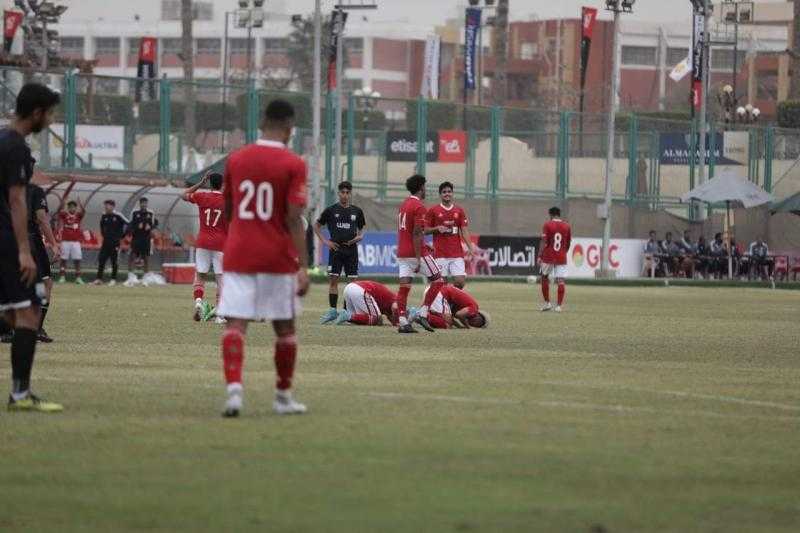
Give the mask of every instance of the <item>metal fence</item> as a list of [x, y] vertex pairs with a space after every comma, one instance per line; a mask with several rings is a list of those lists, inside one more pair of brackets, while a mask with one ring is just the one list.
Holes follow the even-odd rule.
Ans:
[[[470, 198], [573, 197], [601, 198], [604, 188], [607, 135], [605, 115], [512, 108], [468, 106], [457, 103], [416, 99], [366, 98], [351, 94], [342, 97], [341, 122], [344, 129], [340, 147], [335, 143], [335, 94], [329, 94], [322, 103], [323, 135], [323, 185], [329, 193], [340, 179], [351, 180], [362, 194], [384, 200], [402, 196], [404, 178], [415, 172], [425, 173], [434, 182], [452, 180], [459, 196]], [[312, 100], [310, 94], [261, 90], [254, 85], [202, 83], [163, 78], [152, 80], [71, 73], [46, 75], [49, 85], [61, 91], [62, 99], [53, 128], [32, 140], [32, 147], [43, 169], [165, 177], [178, 182], [225, 157], [229, 152], [256, 139], [263, 110], [269, 101], [279, 96], [293, 102], [299, 116], [292, 149], [305, 156], [312, 154]], [[677, 206], [680, 196], [694, 186], [698, 177], [698, 132], [695, 122], [667, 120], [622, 112], [617, 117], [612, 189], [615, 200], [655, 209]], [[800, 132], [767, 126], [726, 128], [712, 122], [709, 127], [708, 176], [712, 176], [722, 168], [732, 168], [781, 198], [800, 190]], [[0, 67], [0, 118], [11, 118], [16, 93], [25, 81], [45, 79], [39, 71]]]

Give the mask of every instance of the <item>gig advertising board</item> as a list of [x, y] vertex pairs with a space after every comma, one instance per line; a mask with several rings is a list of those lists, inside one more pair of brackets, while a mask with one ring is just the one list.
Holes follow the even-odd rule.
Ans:
[[[568, 256], [567, 270], [569, 278], [595, 278], [595, 271], [601, 267], [602, 253], [602, 240], [591, 238], [573, 238]], [[630, 278], [639, 276], [642, 268], [644, 241], [635, 239], [612, 239], [609, 248], [610, 269], [616, 271], [618, 278]]]

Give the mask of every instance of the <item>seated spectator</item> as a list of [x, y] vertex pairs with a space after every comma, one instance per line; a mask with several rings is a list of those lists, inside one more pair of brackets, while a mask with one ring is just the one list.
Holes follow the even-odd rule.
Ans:
[[677, 243], [672, 240], [672, 232], [667, 232], [663, 241], [661, 241], [660, 246], [659, 260], [664, 267], [664, 272], [666, 276], [677, 275], [679, 263], [679, 258], [681, 254], [681, 250]]
[[[742, 278], [746, 277], [749, 269], [749, 258], [745, 257], [744, 256], [740, 247], [736, 242], [735, 238], [731, 236], [730, 243], [730, 254], [732, 258], [733, 268], [733, 276]], [[726, 248], [726, 254], [727, 252], [727, 246]]]
[[721, 278], [727, 270], [727, 251], [722, 238], [722, 233], [716, 233], [709, 247], [710, 263], [710, 274], [716, 278]]
[[710, 247], [703, 236], [700, 236], [697, 243], [695, 253], [695, 268], [702, 278], [708, 278], [711, 261]]
[[659, 250], [659, 243], [656, 237], [656, 232], [652, 229], [649, 233], [649, 239], [644, 246], [644, 259], [642, 273], [642, 277], [655, 277], [659, 262], [658, 258]]
[[773, 265], [773, 261], [769, 256], [769, 249], [763, 238], [759, 237], [749, 246], [750, 266], [749, 275], [755, 275], [760, 279], [771, 279]]
[[686, 276], [685, 277], [690, 279], [694, 278], [696, 255], [696, 246], [691, 239], [691, 235], [689, 230], [685, 230], [683, 237], [678, 244], [679, 250], [680, 250], [678, 260], [678, 272], [675, 274], [682, 273]]

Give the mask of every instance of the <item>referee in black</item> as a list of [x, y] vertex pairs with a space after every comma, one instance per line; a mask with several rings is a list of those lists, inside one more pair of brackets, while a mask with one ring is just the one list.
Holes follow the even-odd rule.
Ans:
[[55, 107], [60, 103], [60, 96], [42, 84], [30, 83], [22, 87], [16, 99], [15, 117], [8, 127], [0, 130], [0, 310], [14, 330], [11, 345], [12, 388], [8, 403], [8, 411], [29, 411], [54, 412], [64, 410], [61, 405], [43, 400], [32, 393], [30, 384], [41, 314], [41, 305], [46, 302], [46, 292], [34, 259], [29, 230], [28, 197], [27, 186], [33, 174], [34, 160], [25, 139], [29, 134], [44, 131], [52, 121]]
[[[360, 208], [351, 204], [352, 184], [347, 181], [342, 181], [338, 187], [339, 202], [326, 208], [314, 225], [314, 231], [317, 236], [330, 250], [329, 255], [328, 273], [329, 277], [329, 300], [330, 308], [321, 318], [322, 325], [335, 320], [337, 316], [338, 292], [339, 279], [343, 272], [349, 278], [358, 278], [358, 250], [357, 243], [363, 239], [365, 220], [363, 212]], [[326, 239], [321, 230], [323, 226], [327, 227], [330, 239]]]

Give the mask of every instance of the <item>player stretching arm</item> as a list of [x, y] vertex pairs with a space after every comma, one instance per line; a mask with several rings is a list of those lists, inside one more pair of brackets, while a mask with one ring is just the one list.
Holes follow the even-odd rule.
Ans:
[[294, 319], [300, 308], [299, 297], [305, 295], [309, 287], [305, 233], [302, 215], [307, 203], [306, 166], [302, 159], [286, 148], [295, 122], [295, 113], [291, 103], [276, 99], [267, 106], [261, 139], [231, 154], [225, 169], [223, 192], [225, 211], [229, 223], [224, 252], [223, 289], [218, 314], [228, 320], [220, 342], [227, 395], [223, 417], [237, 417], [243, 405], [242, 373], [247, 325], [252, 321], [271, 321], [277, 338], [273, 349], [277, 380], [273, 411], [278, 414], [298, 414], [306, 412], [306, 406], [294, 400], [291, 390], [297, 350]]
[[[552, 310], [560, 313], [565, 293], [565, 282], [567, 270], [567, 254], [571, 244], [571, 229], [569, 224], [560, 218], [561, 213], [559, 207], [552, 207], [549, 211], [550, 220], [543, 225], [540, 253], [538, 260], [541, 273], [541, 290], [545, 304], [540, 310], [544, 312]], [[558, 286], [557, 293], [557, 305], [553, 309], [549, 293], [551, 275], [555, 277]]]

